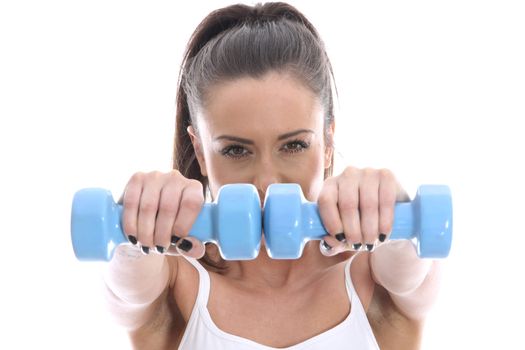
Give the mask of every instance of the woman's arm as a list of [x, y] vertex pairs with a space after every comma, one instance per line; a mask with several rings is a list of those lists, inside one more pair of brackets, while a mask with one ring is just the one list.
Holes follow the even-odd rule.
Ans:
[[[177, 169], [164, 173], [156, 171], [146, 173], [138, 172], [131, 177], [119, 201], [123, 206], [121, 221], [124, 233], [136, 247], [122, 245], [117, 247], [113, 258], [108, 265], [104, 276], [110, 310], [118, 323], [130, 330], [137, 330], [149, 321], [159, 305], [161, 296], [169, 293], [164, 293], [176, 279], [178, 270], [178, 259], [167, 259], [163, 253], [170, 249], [176, 249], [171, 246], [175, 232], [179, 233], [179, 239], [188, 235], [193, 224], [198, 216], [204, 202], [203, 187], [199, 181], [185, 178]], [[162, 254], [150, 253], [150, 247], [154, 247]], [[145, 254], [138, 250], [139, 246]]]
[[379, 245], [376, 249], [370, 256], [370, 264], [373, 278], [375, 282], [384, 287], [389, 293], [393, 301], [402, 313], [406, 316], [412, 319], [423, 319], [433, 304], [437, 296], [440, 283], [440, 263], [438, 260], [424, 259], [419, 258], [411, 242], [410, 241], [392, 241]]
[[[169, 267], [168, 260], [164, 255], [156, 254], [144, 255], [134, 247], [122, 245], [116, 248], [114, 257], [108, 264], [104, 272], [104, 279], [106, 287], [106, 298], [109, 310], [118, 324], [130, 331], [136, 330], [144, 325], [152, 316], [158, 306], [156, 302], [169, 285], [171, 270], [176, 271], [176, 266]], [[173, 263], [177, 265], [175, 258]]]

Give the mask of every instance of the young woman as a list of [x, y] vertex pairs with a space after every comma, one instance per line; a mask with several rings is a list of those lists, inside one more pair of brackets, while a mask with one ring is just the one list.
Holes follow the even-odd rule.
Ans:
[[[321, 39], [312, 24], [295, 8], [283, 2], [252, 6], [236, 5], [213, 11], [197, 28], [190, 40], [181, 69], [179, 82], [173, 171], [167, 172], [135, 173], [123, 193], [123, 228], [134, 246], [120, 246], [106, 270], [105, 279], [110, 310], [120, 324], [126, 327], [136, 349], [393, 349], [415, 349], [419, 347], [424, 317], [435, 298], [439, 283], [439, 267], [436, 261], [419, 259], [411, 243], [404, 241], [388, 242], [395, 202], [409, 199], [390, 170], [348, 167], [340, 174], [332, 176], [335, 126], [333, 109], [332, 70]], [[207, 196], [213, 201], [221, 186], [232, 183], [251, 183], [257, 188], [262, 202], [271, 183], [299, 183], [307, 200], [318, 203], [322, 221], [329, 234], [320, 242], [308, 242], [300, 259], [294, 260], [277, 260], [269, 258], [263, 246], [257, 258], [250, 261], [224, 261], [213, 244], [205, 245], [187, 235]]]

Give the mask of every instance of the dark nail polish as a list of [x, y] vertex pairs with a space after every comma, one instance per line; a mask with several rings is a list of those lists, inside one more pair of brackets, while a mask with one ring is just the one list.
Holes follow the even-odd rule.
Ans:
[[379, 240], [381, 243], [385, 241], [386, 237], [386, 235], [384, 234], [380, 234], [378, 240], [379, 238]]
[[149, 254], [149, 247], [145, 246], [142, 246], [141, 248], [144, 254]]
[[128, 240], [134, 245], [138, 244], [137, 243], [137, 241], [136, 237], [132, 236], [133, 235], [128, 235]]
[[327, 250], [331, 250], [332, 248], [331, 246], [326, 243], [327, 242], [323, 240], [322, 243], [323, 247]]
[[335, 237], [338, 241], [342, 242], [346, 240], [344, 233], [339, 233], [335, 235]]
[[178, 246], [178, 248], [186, 252], [187, 252], [192, 249], [192, 245], [191, 241], [184, 239], [183, 239], [181, 243]]
[[374, 248], [374, 244], [366, 244], [366, 248], [370, 253]]
[[156, 249], [160, 254], [163, 254], [165, 252], [165, 248], [161, 246], [158, 246], [157, 244]]
[[171, 242], [172, 244], [176, 244], [180, 239], [180, 237], [173, 235], [171, 238]]
[[352, 246], [354, 250], [359, 250], [361, 248], [362, 244], [363, 243], [355, 243], [357, 244], [353, 244]]

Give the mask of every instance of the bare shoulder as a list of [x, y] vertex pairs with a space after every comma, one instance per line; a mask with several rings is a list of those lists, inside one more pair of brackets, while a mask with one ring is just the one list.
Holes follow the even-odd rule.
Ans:
[[171, 292], [171, 300], [172, 300], [186, 323], [188, 322], [197, 297], [199, 286], [199, 273], [192, 264], [182, 257], [172, 257], [172, 259], [177, 259], [177, 266], [176, 277], [174, 277], [170, 280]]

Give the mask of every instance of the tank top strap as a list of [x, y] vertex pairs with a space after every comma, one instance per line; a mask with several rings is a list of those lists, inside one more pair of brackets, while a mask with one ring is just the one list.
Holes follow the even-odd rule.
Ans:
[[354, 304], [355, 301], [359, 301], [360, 305], [360, 301], [352, 281], [351, 277], [350, 268], [351, 270], [351, 265], [354, 259], [359, 253], [355, 253], [350, 259], [349, 258], [345, 265], [345, 283], [346, 285], [347, 293], [352, 304]]
[[206, 307], [208, 302], [210, 290], [210, 277], [208, 271], [202, 266], [198, 260], [194, 258], [188, 257], [181, 255], [197, 269], [199, 276], [199, 288], [196, 302]]

